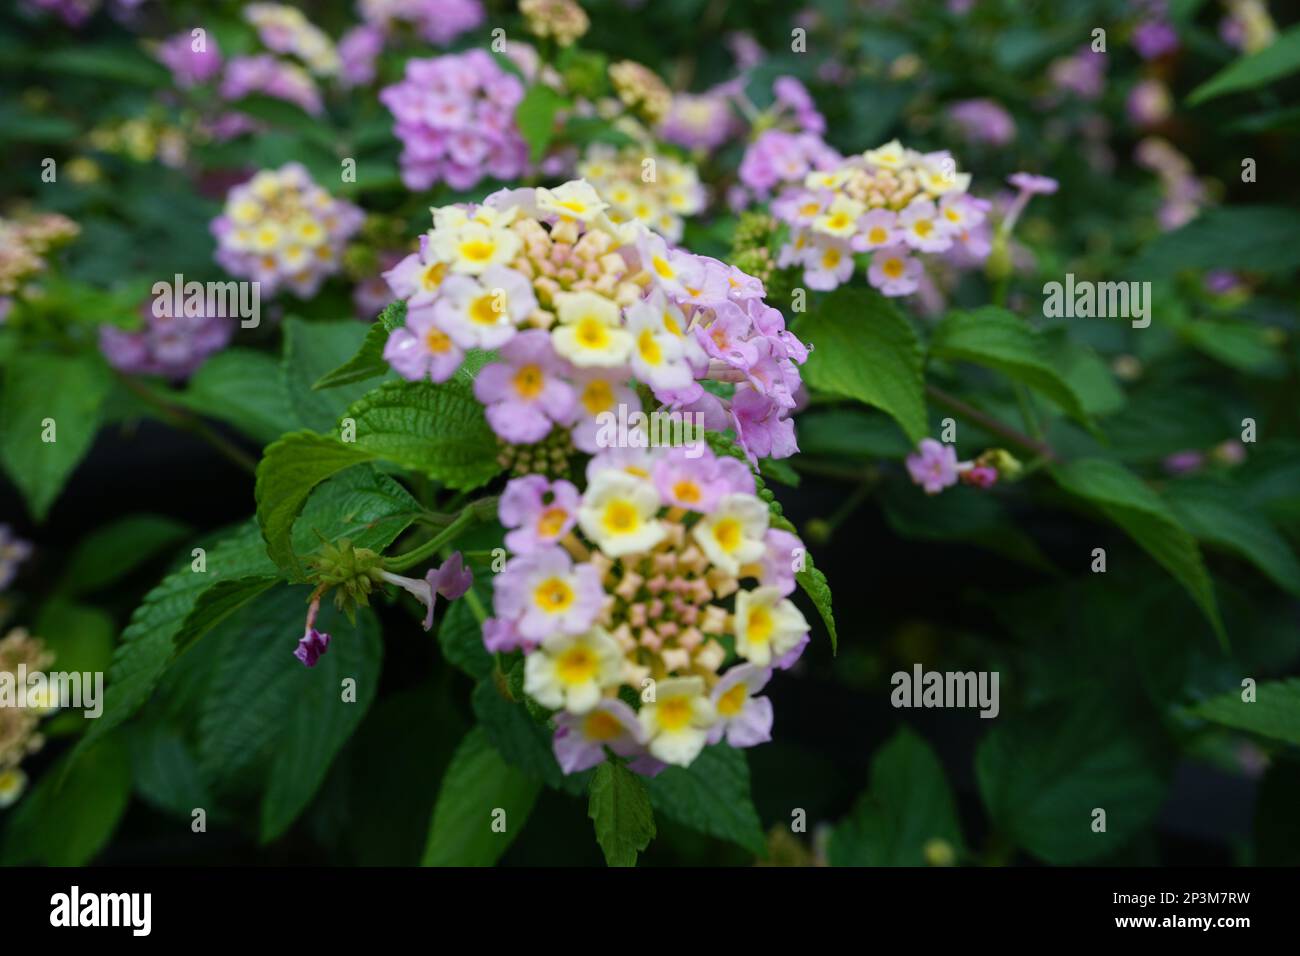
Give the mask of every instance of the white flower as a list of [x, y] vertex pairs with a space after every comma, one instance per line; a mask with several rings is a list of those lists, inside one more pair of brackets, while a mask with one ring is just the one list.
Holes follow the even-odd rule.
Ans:
[[666, 530], [656, 516], [661, 502], [652, 482], [621, 471], [606, 469], [593, 476], [583, 496], [578, 515], [578, 522], [586, 536], [596, 543], [607, 556], [614, 557], [647, 551], [665, 538]]
[[704, 681], [698, 677], [662, 679], [655, 687], [655, 701], [643, 705], [638, 715], [651, 755], [668, 764], [686, 766], [694, 761], [708, 741], [709, 731], [717, 716], [712, 704], [704, 694]]
[[527, 656], [525, 668], [525, 692], [543, 706], [579, 714], [588, 712], [600, 702], [603, 688], [618, 686], [622, 667], [622, 651], [617, 642], [603, 629], [597, 627], [579, 635], [562, 635], [548, 642]]
[[822, 214], [816, 217], [812, 224], [813, 230], [842, 239], [847, 239], [855, 233], [859, 217], [865, 212], [865, 204], [839, 194]]
[[680, 329], [674, 316], [668, 314], [666, 308], [658, 307], [651, 301], [639, 300], [625, 310], [626, 326], [634, 341], [634, 347], [631, 354], [631, 364], [638, 378], [657, 389], [678, 389], [690, 385], [694, 378], [690, 368], [686, 363], [683, 339], [680, 333], [674, 334], [665, 323], [666, 315]]
[[595, 220], [608, 206], [600, 197], [592, 186], [583, 180], [572, 180], [554, 189], [539, 188], [537, 192], [537, 207], [541, 212], [557, 214], [564, 218], [579, 220], [585, 222]]
[[480, 275], [493, 265], [507, 263], [515, 258], [522, 245], [522, 239], [510, 229], [490, 227], [480, 222], [470, 220], [456, 227], [446, 229], [436, 228], [429, 236], [430, 245], [438, 259], [449, 262], [452, 271], [474, 275]]
[[552, 330], [552, 342], [557, 353], [579, 367], [611, 367], [625, 364], [633, 347], [633, 337], [621, 327], [621, 319], [618, 304], [592, 290], [574, 293], [562, 293], [555, 296], [559, 326]]
[[756, 496], [744, 493], [732, 493], [722, 497], [716, 509], [697, 523], [692, 530], [692, 536], [713, 564], [733, 576], [740, 574], [742, 566], [761, 560], [766, 551], [765, 537], [769, 520], [769, 507]]
[[530, 282], [515, 270], [499, 265], [485, 270], [477, 281], [467, 276], [455, 275], [446, 281], [434, 309], [440, 324], [461, 348], [492, 349], [502, 345], [514, 336], [517, 325], [536, 309], [537, 304]]
[[806, 619], [791, 601], [782, 597], [780, 588], [769, 586], [748, 591], [738, 590], [735, 603], [734, 624], [735, 649], [738, 655], [764, 668], [795, 647], [809, 628]]
[[899, 140], [895, 139], [882, 146], [865, 152], [864, 157], [868, 163], [874, 166], [894, 170], [902, 169], [907, 163], [907, 155]]

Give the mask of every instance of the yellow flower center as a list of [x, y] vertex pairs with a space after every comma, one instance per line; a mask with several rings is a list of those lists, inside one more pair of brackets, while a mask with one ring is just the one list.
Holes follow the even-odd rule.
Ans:
[[590, 682], [596, 676], [598, 663], [595, 656], [587, 647], [579, 645], [564, 652], [556, 662], [556, 673], [561, 683], [572, 686]]
[[735, 551], [740, 545], [743, 537], [740, 522], [734, 518], [724, 518], [715, 523], [713, 530], [714, 538], [722, 549], [728, 553]]
[[606, 711], [594, 710], [585, 719], [583, 727], [584, 735], [589, 739], [603, 742], [616, 739], [623, 734], [623, 726]]
[[561, 613], [568, 609], [574, 601], [576, 596], [574, 590], [567, 582], [560, 578], [553, 577], [547, 579], [537, 586], [534, 593], [534, 600], [538, 607], [549, 613]]
[[526, 365], [521, 367], [515, 375], [513, 381], [514, 386], [518, 394], [522, 397], [529, 400], [537, 398], [543, 390], [545, 380], [541, 368], [536, 365]]
[[701, 491], [699, 487], [695, 482], [688, 479], [680, 479], [673, 487], [673, 495], [678, 501], [690, 504], [698, 503], [702, 497]]
[[568, 517], [567, 513], [563, 508], [553, 507], [544, 511], [538, 520], [537, 525], [538, 534], [544, 537], [552, 538], [558, 535], [563, 527]]
[[595, 317], [587, 316], [577, 322], [576, 335], [577, 341], [586, 348], [599, 349], [606, 347], [609, 337], [607, 327]]
[[485, 240], [474, 239], [461, 243], [460, 252], [465, 259], [478, 263], [486, 262], [491, 259], [495, 251], [495, 243]]
[[632, 504], [624, 500], [616, 499], [608, 503], [605, 507], [602, 519], [602, 523], [606, 531], [611, 534], [626, 534], [634, 532], [639, 527], [640, 519], [637, 511]]
[[680, 326], [671, 313], [666, 311], [663, 316], [663, 322], [666, 329], [669, 333], [676, 337], [682, 337], [682, 331]]
[[753, 643], [767, 643], [770, 638], [775, 627], [774, 619], [769, 609], [763, 606], [750, 607], [746, 638]]
[[439, 288], [445, 276], [446, 270], [446, 263], [435, 263], [428, 266], [421, 275], [421, 285], [424, 291], [434, 291]]
[[929, 235], [933, 230], [933, 223], [925, 219], [920, 219], [915, 222], [913, 226], [913, 231], [919, 236], [923, 238]]
[[801, 214], [806, 217], [816, 215], [820, 208], [818, 204], [813, 202], [810, 202], [803, 205], [800, 209]]
[[652, 256], [652, 266], [655, 272], [662, 278], [667, 279], [671, 279], [675, 278], [675, 272], [667, 261], [661, 257], [657, 256]]
[[833, 214], [829, 217], [827, 225], [831, 230], [839, 230], [843, 229], [850, 224], [850, 219], [847, 214], [841, 212]]
[[496, 325], [505, 311], [505, 304], [503, 300], [501, 310], [496, 309], [496, 297], [494, 293], [487, 293], [477, 297], [471, 302], [468, 312], [472, 322], [482, 325]]
[[720, 715], [728, 718], [733, 717], [741, 712], [747, 699], [747, 686], [742, 682], [737, 684], [719, 697], [716, 707]]
[[638, 351], [643, 361], [650, 365], [657, 365], [662, 363], [662, 351], [651, 330], [645, 328], [640, 334], [638, 340]]
[[593, 417], [606, 410], [610, 409], [614, 402], [614, 394], [611, 385], [606, 381], [597, 379], [587, 383], [582, 392], [580, 400], [587, 412]]
[[669, 698], [659, 703], [657, 710], [657, 721], [661, 728], [669, 732], [677, 732], [689, 725], [692, 715], [692, 709], [690, 699], [683, 696]]
[[891, 279], [896, 279], [902, 276], [904, 272], [904, 265], [901, 259], [892, 258], [887, 260], [882, 267], [883, 272]]
[[445, 354], [451, 349], [452, 343], [449, 337], [439, 329], [435, 328], [431, 328], [425, 335], [425, 344], [429, 351], [436, 354]]
[[869, 241], [873, 244], [879, 245], [885, 243], [888, 237], [887, 231], [883, 227], [875, 226], [869, 232]]
[[823, 267], [827, 269], [835, 268], [839, 263], [841, 259], [841, 253], [836, 249], [830, 248], [825, 251], [822, 258]]

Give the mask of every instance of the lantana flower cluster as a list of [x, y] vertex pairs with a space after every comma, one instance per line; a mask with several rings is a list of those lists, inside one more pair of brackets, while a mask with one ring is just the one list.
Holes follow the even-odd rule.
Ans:
[[792, 667], [808, 642], [809, 624], [790, 598], [804, 551], [796, 535], [770, 526], [769, 507], [756, 495], [753, 474], [740, 459], [717, 456], [703, 444], [695, 447], [609, 449], [589, 460], [583, 492], [569, 481], [534, 475], [509, 481], [498, 510], [511, 556], [494, 582], [494, 616], [484, 624], [484, 643], [491, 652], [524, 651], [524, 693], [555, 714], [554, 752], [565, 773], [576, 773], [602, 762], [607, 747], [639, 773], [655, 774], [666, 765], [689, 766], [705, 746], [725, 739], [734, 747], [749, 747], [770, 739], [773, 714], [770, 700], [759, 695], [775, 670]]
[[230, 317], [201, 315], [156, 315], [151, 301], [142, 305], [143, 328], [129, 331], [106, 323], [100, 326], [100, 349], [107, 360], [115, 369], [128, 374], [156, 375], [174, 380], [184, 379], [192, 375], [209, 356], [225, 347], [233, 336], [234, 324]]
[[304, 166], [290, 162], [277, 170], [263, 170], [229, 192], [222, 215], [212, 222], [212, 230], [218, 241], [216, 260], [230, 274], [262, 282], [262, 293], [271, 297], [286, 286], [302, 297], [313, 296], [327, 277], [339, 271], [345, 243], [361, 227], [364, 215], [360, 208], [344, 200], [335, 199], [314, 182]]
[[309, 21], [301, 11], [294, 7], [273, 3], [252, 3], [243, 8], [244, 17], [257, 31], [260, 40], [267, 48], [277, 53], [291, 55], [303, 62], [315, 74], [328, 76], [337, 73], [339, 66], [339, 56], [329, 36]]
[[[21, 767], [22, 760], [44, 747], [44, 737], [39, 731], [40, 721], [54, 710], [53, 706], [45, 706], [24, 694], [21, 707], [7, 701], [0, 709], [0, 808], [8, 807], [18, 800], [26, 788], [27, 778]], [[18, 687], [19, 678], [46, 671], [53, 664], [54, 656], [45, 646], [44, 641], [17, 627], [0, 640], [0, 672], [4, 673], [7, 685]], [[20, 665], [26, 669], [20, 674]]]
[[81, 229], [75, 222], [60, 214], [42, 213], [9, 219], [0, 217], [0, 323], [12, 307], [12, 297], [21, 293], [27, 282], [47, 269], [47, 254], [78, 235]]
[[609, 204], [608, 217], [617, 224], [635, 220], [659, 233], [671, 242], [680, 242], [684, 227], [683, 218], [694, 215], [704, 208], [706, 196], [694, 165], [668, 156], [648, 156], [646, 150], [633, 146], [618, 149], [607, 144], [592, 144], [577, 167], [579, 176], [589, 182]]
[[854, 272], [856, 254], [870, 253], [867, 277], [871, 285], [887, 296], [903, 296], [917, 291], [923, 271], [919, 255], [952, 253], [966, 260], [982, 261], [990, 252], [990, 235], [985, 220], [990, 204], [967, 194], [971, 175], [957, 171], [956, 162], [948, 152], [920, 153], [894, 141], [850, 158], [831, 170], [808, 173], [801, 186], [785, 189], [772, 204], [772, 214], [790, 227], [790, 238], [778, 253], [778, 267], [802, 266], [804, 284], [815, 290], [831, 290], [848, 281]]
[[[751, 457], [787, 457], [797, 451], [790, 414], [808, 350], [787, 329], [779, 311], [765, 304], [762, 282], [730, 265], [674, 247], [638, 223], [614, 224], [607, 213], [608, 205], [586, 181], [574, 180], [556, 188], [501, 190], [477, 206], [458, 205], [434, 209], [434, 229], [420, 239], [420, 248], [384, 275], [396, 295], [407, 302], [406, 325], [391, 333], [383, 355], [398, 373], [409, 380], [446, 381], [463, 363], [467, 350], [496, 350], [499, 358], [479, 371], [473, 388], [494, 431], [507, 446], [534, 445], [557, 435], [588, 454], [599, 451], [602, 422], [625, 408], [628, 414], [643, 412], [639, 385], [667, 408], [700, 417], [692, 419], [712, 430], [733, 429]], [[707, 379], [726, 384], [707, 391], [700, 382]]]
[[479, 0], [359, 0], [358, 9], [367, 25], [388, 32], [403, 24], [407, 24], [426, 41], [441, 46], [446, 46], [458, 36], [482, 25], [486, 18], [484, 7]]
[[515, 111], [525, 92], [519, 78], [502, 69], [485, 50], [471, 50], [466, 53], [407, 61], [403, 81], [382, 89], [380, 99], [395, 117], [394, 133], [402, 143], [401, 174], [406, 187], [413, 190], [425, 189], [442, 180], [455, 189], [469, 189], [486, 175], [502, 180], [518, 178], [528, 169], [528, 149], [515, 124]]

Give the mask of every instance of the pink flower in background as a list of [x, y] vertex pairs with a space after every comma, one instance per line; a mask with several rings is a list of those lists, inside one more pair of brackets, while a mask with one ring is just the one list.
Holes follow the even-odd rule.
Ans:
[[487, 18], [481, 0], [360, 0], [359, 11], [366, 23], [387, 33], [400, 24], [408, 24], [427, 41], [439, 46], [446, 46], [459, 36], [482, 25]]
[[193, 49], [196, 41], [189, 32], [182, 32], [169, 38], [158, 47], [156, 53], [157, 59], [170, 70], [174, 81], [179, 88], [187, 88], [210, 81], [220, 73], [223, 61], [215, 37], [206, 37], [204, 41], [205, 50], [199, 51]]
[[1148, 20], [1139, 24], [1134, 30], [1131, 38], [1134, 46], [1140, 56], [1145, 60], [1152, 60], [1176, 51], [1179, 47], [1179, 38], [1172, 24], [1163, 20]]
[[666, 141], [690, 149], [715, 150], [736, 136], [740, 127], [727, 96], [719, 91], [711, 91], [701, 94], [675, 94], [669, 112], [660, 125], [659, 134]]
[[953, 103], [948, 110], [948, 117], [957, 127], [967, 141], [994, 146], [1003, 146], [1011, 142], [1016, 137], [1016, 125], [1009, 112], [998, 103], [990, 99], [970, 99]]
[[101, 352], [114, 368], [127, 374], [159, 376], [173, 380], [185, 379], [194, 373], [210, 355], [224, 348], [232, 337], [234, 325], [229, 317], [200, 315], [155, 315], [153, 300], [142, 305], [144, 328], [137, 331], [126, 330], [107, 324], [99, 326], [99, 341]]
[[569, 532], [576, 522], [580, 494], [573, 484], [565, 480], [552, 481], [540, 475], [529, 475], [508, 482], [500, 500], [499, 517], [502, 524], [510, 530], [505, 537], [505, 545], [515, 553], [529, 553], [555, 544]]
[[395, 117], [394, 133], [402, 143], [401, 165], [402, 179], [409, 189], [423, 190], [442, 180], [456, 189], [469, 189], [486, 176], [507, 181], [521, 176], [528, 169], [528, 149], [515, 125], [514, 110], [525, 93], [519, 78], [504, 71], [486, 51], [472, 50], [462, 54], [407, 61], [404, 81], [384, 88], [379, 98]]
[[956, 484], [958, 480], [957, 455], [953, 446], [941, 443], [931, 438], [924, 438], [919, 444], [917, 452], [907, 456], [905, 463], [913, 482], [923, 487], [926, 493], [932, 495], [937, 494], [946, 488]]
[[378, 58], [383, 49], [385, 40], [383, 31], [375, 27], [363, 24], [351, 29], [343, 35], [338, 44], [338, 53], [340, 60], [340, 78], [345, 86], [352, 87], [367, 85], [375, 79]]
[[314, 116], [323, 113], [323, 104], [317, 84], [306, 71], [297, 65], [268, 54], [232, 58], [227, 65], [219, 90], [223, 100], [236, 101], [255, 92], [292, 103]]

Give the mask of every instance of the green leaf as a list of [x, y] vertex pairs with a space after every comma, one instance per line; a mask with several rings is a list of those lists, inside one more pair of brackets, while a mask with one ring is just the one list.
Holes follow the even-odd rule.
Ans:
[[73, 470], [89, 450], [100, 423], [111, 380], [106, 366], [98, 357], [19, 352], [7, 362], [0, 398], [0, 459], [13, 483], [21, 491], [33, 517], [42, 522]]
[[370, 455], [423, 473], [455, 490], [471, 490], [486, 483], [499, 472], [497, 439], [485, 419], [483, 408], [474, 398], [469, 383], [458, 378], [438, 385], [427, 382], [389, 382], [370, 392], [349, 409], [348, 416], [356, 421], [356, 449]]
[[90, 673], [107, 671], [112, 658], [115, 627], [112, 617], [101, 609], [56, 598], [44, 605], [36, 619], [33, 632], [41, 636], [47, 649], [55, 654], [54, 669], [60, 671]]
[[[355, 629], [331, 606], [322, 607], [317, 627], [332, 636], [330, 647], [313, 668], [306, 668], [292, 655], [306, 610], [307, 588], [283, 588], [260, 597], [214, 629], [210, 639], [220, 643], [219, 663], [202, 704], [198, 727], [198, 762], [204, 779], [225, 784], [263, 761], [268, 769], [262, 797], [260, 833], [264, 842], [280, 835], [300, 813], [323, 780], [336, 754], [356, 727], [376, 695], [382, 650], [373, 613], [360, 611]], [[355, 701], [344, 700], [342, 680], [355, 680]]]
[[804, 551], [804, 569], [795, 573], [795, 578], [799, 585], [812, 601], [826, 628], [831, 640], [833, 655], [838, 651], [838, 638], [833, 613], [831, 589], [824, 574], [814, 566], [811, 555]]
[[200, 594], [184, 623], [177, 631], [173, 640], [174, 647], [179, 651], [185, 650], [195, 641], [265, 592], [281, 580], [277, 574], [260, 574], [220, 581]]
[[1300, 265], [1300, 227], [1292, 209], [1282, 206], [1218, 206], [1204, 210], [1193, 220], [1177, 230], [1163, 234], [1148, 244], [1130, 265], [1129, 274], [1139, 280], [1156, 280], [1172, 276], [1184, 270], [1221, 269], [1271, 273], [1289, 272]]
[[1253, 323], [1222, 319], [1201, 319], [1187, 322], [1180, 327], [1179, 332], [1185, 340], [1202, 352], [1230, 367], [1245, 373], [1270, 378], [1279, 378], [1286, 372], [1286, 362], [1282, 354], [1272, 342], [1269, 329]]
[[665, 816], [695, 830], [738, 844], [759, 857], [767, 852], [765, 836], [751, 797], [749, 769], [744, 752], [723, 744], [706, 747], [689, 767], [671, 767], [645, 782], [654, 808]]
[[32, 63], [38, 70], [60, 77], [75, 75], [108, 82], [165, 88], [171, 83], [167, 70], [135, 44], [83, 44], [79, 43], [55, 49], [32, 50]]
[[472, 706], [479, 725], [501, 757], [530, 776], [540, 778], [551, 787], [563, 786], [564, 776], [552, 751], [552, 735], [546, 726], [537, 722], [530, 716], [522, 702], [515, 702], [505, 697], [494, 681], [490, 677], [477, 684], [472, 696]]
[[125, 739], [119, 734], [99, 742], [74, 763], [75, 754], [69, 754], [48, 770], [9, 813], [5, 831], [6, 838], [0, 860], [6, 864], [34, 864], [66, 867], [83, 866], [92, 861], [108, 842], [128, 804], [131, 785], [129, 757]]
[[422, 865], [429, 866], [491, 866], [502, 856], [525, 825], [541, 787], [540, 781], [508, 765], [492, 746], [482, 728], [476, 727], [468, 733], [457, 750], [444, 776], [432, 817]]
[[128, 515], [104, 525], [82, 538], [64, 570], [60, 587], [72, 594], [79, 595], [96, 591], [118, 581], [161, 552], [176, 546], [188, 532], [187, 525], [168, 517], [150, 514]]
[[[194, 614], [200, 596], [220, 582], [278, 574], [277, 568], [267, 556], [266, 545], [257, 522], [249, 520], [206, 551], [204, 571], [195, 571], [190, 557], [147, 594], [131, 618], [114, 656], [105, 691], [105, 713], [89, 728], [87, 742], [97, 739], [130, 717], [147, 700], [176, 655], [176, 639], [183, 632], [194, 635], [202, 632], [202, 623]], [[298, 553], [305, 553], [320, 535], [330, 540], [347, 536], [359, 546], [382, 550], [408, 526], [416, 503], [393, 479], [366, 468], [333, 478], [312, 495], [293, 531]]]
[[1204, 543], [1223, 548], [1249, 560], [1281, 588], [1300, 598], [1300, 563], [1285, 539], [1265, 517], [1243, 502], [1229, 489], [1216, 492], [1176, 482], [1170, 485], [1167, 494], [1172, 509], [1189, 531]]
[[1120, 464], [1102, 459], [1082, 459], [1052, 469], [1053, 477], [1063, 489], [1094, 504], [1146, 551], [1182, 585], [1202, 611], [1222, 643], [1226, 643], [1226, 636], [1217, 606], [1212, 584], [1196, 542], [1161, 498], [1138, 478]]
[[92, 724], [79, 750], [102, 737], [129, 717], [148, 699], [174, 655], [173, 638], [181, 627], [201, 594], [219, 581], [256, 573], [273, 573], [275, 569], [265, 554], [265, 548], [255, 524], [250, 520], [206, 553], [206, 571], [195, 572], [188, 556], [180, 567], [147, 594], [123, 632], [108, 675], [103, 715]]
[[230, 424], [259, 443], [269, 443], [295, 426], [296, 418], [285, 394], [279, 362], [272, 356], [252, 349], [229, 348], [213, 356], [200, 367], [183, 391], [165, 394], [166, 399], [198, 414]]
[[1193, 709], [1194, 713], [1208, 720], [1239, 730], [1243, 730], [1300, 747], [1300, 677], [1282, 680], [1260, 683], [1256, 688], [1256, 700], [1249, 702], [1242, 700], [1242, 691], [1234, 690], [1202, 702]]
[[923, 350], [913, 327], [889, 300], [873, 292], [843, 286], [825, 298], [799, 321], [797, 331], [812, 351], [802, 371], [806, 382], [823, 391], [852, 398], [881, 409], [894, 417], [912, 442], [919, 441], [927, 432], [923, 376]]
[[[452, 601], [438, 626], [437, 638], [444, 657], [451, 663], [477, 680], [484, 680], [494, 669], [494, 658], [487, 650], [483, 643], [481, 626], [474, 615], [467, 600]], [[482, 590], [477, 584], [475, 589]]]
[[[1170, 770], [1171, 744], [1161, 736], [1157, 715], [1129, 710], [1112, 695], [1100, 694], [1088, 699], [1049, 703], [998, 721], [976, 751], [976, 772], [980, 792], [994, 825], [1031, 854], [1052, 864], [1076, 864], [1114, 853], [1151, 822], [1164, 799]], [[1094, 810], [1105, 810], [1106, 831], [1093, 832]]]
[[207, 808], [210, 823], [217, 812], [217, 803], [200, 773], [197, 760], [181, 732], [160, 722], [150, 722], [132, 730], [130, 734], [132, 774], [136, 793], [152, 806], [181, 819], [190, 820], [193, 808]]
[[543, 157], [555, 134], [555, 119], [560, 110], [568, 104], [565, 98], [545, 84], [537, 84], [530, 87], [516, 108], [515, 118], [520, 134], [529, 147], [531, 163], [537, 164]]
[[354, 383], [324, 394], [315, 391], [312, 385], [360, 349], [368, 336], [368, 327], [356, 321], [328, 322], [309, 322], [291, 317], [284, 322], [284, 342], [282, 372], [286, 396], [299, 426], [323, 432], [336, 428], [350, 404], [366, 392], [366, 386]]
[[378, 320], [367, 328], [364, 338], [356, 354], [317, 380], [312, 387], [316, 391], [357, 383], [388, 373], [391, 368], [382, 355], [391, 330]]
[[612, 867], [635, 867], [638, 853], [644, 850], [656, 834], [653, 811], [649, 796], [640, 778], [620, 764], [606, 761], [597, 768], [590, 785], [588, 815], [593, 822], [597, 841], [603, 851], [607, 864]]
[[375, 458], [374, 454], [351, 444], [346, 444], [333, 437], [305, 431], [288, 434], [268, 447], [257, 467], [255, 490], [258, 522], [266, 542], [267, 552], [276, 565], [295, 574], [301, 574], [300, 564], [293, 548], [291, 533], [295, 522], [313, 489], [324, 480], [344, 470]]
[[931, 357], [947, 360], [971, 362], [994, 370], [1043, 394], [1074, 419], [1087, 424], [1089, 418], [1081, 399], [1053, 364], [1042, 337], [1023, 320], [1007, 310], [994, 306], [987, 306], [971, 311], [950, 313], [935, 330], [930, 347]]
[[940, 763], [924, 739], [904, 726], [872, 758], [870, 788], [857, 801], [850, 815], [838, 824], [831, 835], [827, 853], [832, 866], [922, 866], [927, 864], [926, 847], [934, 840], [942, 841], [956, 854], [961, 854], [963, 839], [953, 796]]
[[1238, 59], [1192, 91], [1187, 98], [1188, 104], [1194, 106], [1225, 94], [1258, 88], [1300, 70], [1300, 26], [1295, 26], [1280, 34], [1268, 47]]

